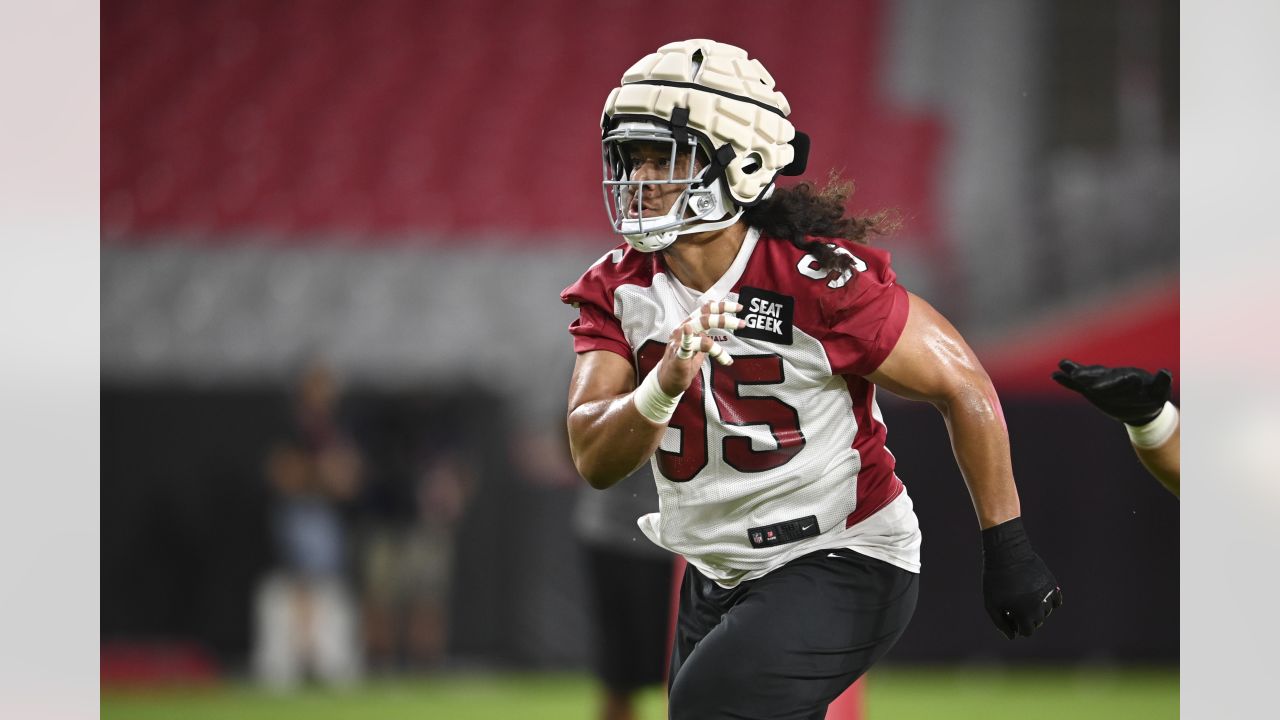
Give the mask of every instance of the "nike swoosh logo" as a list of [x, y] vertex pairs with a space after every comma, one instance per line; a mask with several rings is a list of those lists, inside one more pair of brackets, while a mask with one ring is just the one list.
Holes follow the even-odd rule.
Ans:
[[800, 528], [802, 532], [806, 531], [812, 527], [814, 526], [810, 524], [811, 525], [803, 526]]
[[828, 557], [833, 558], [842, 559], [842, 556], [838, 554], [833, 552], [834, 553], [828, 553]]

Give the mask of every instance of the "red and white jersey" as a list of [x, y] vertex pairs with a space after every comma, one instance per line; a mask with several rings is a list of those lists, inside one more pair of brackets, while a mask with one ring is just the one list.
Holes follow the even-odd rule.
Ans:
[[834, 244], [854, 257], [855, 271], [833, 280], [817, 269], [817, 261], [787, 241], [765, 238], [752, 228], [727, 273], [704, 294], [687, 289], [667, 272], [660, 253], [645, 254], [623, 245], [606, 254], [560, 296], [581, 311], [570, 327], [576, 352], [606, 350], [627, 358], [637, 370], [637, 382], [659, 362], [670, 333], [704, 303], [728, 298], [746, 306], [739, 315], [748, 325], [734, 334], [710, 332], [735, 359], [726, 367], [708, 359], [680, 402], [652, 461], [660, 499], [659, 512], [639, 518], [639, 526], [652, 541], [680, 555], [726, 588], [763, 575], [798, 556], [821, 549], [846, 547], [918, 573], [920, 533], [911, 502], [894, 471], [894, 459], [885, 446], [886, 429], [875, 399], [875, 386], [862, 378], [880, 365], [900, 337], [908, 315], [908, 295], [897, 282], [886, 251], [843, 241]]

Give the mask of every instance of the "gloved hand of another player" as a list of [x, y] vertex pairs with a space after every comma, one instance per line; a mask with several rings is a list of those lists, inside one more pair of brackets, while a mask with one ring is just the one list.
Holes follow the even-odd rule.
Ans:
[[1018, 636], [1030, 636], [1063, 601], [1062, 592], [1056, 580], [1043, 561], [1033, 550], [1023, 528], [1021, 518], [1015, 518], [982, 531], [983, 551], [983, 569], [982, 582], [985, 609], [995, 625], [1010, 641]]
[[1156, 417], [1169, 399], [1171, 391], [1171, 374], [1166, 370], [1161, 370], [1154, 375], [1142, 369], [1131, 367], [1112, 368], [1099, 365], [1083, 366], [1064, 358], [1059, 364], [1060, 370], [1053, 373], [1052, 378], [1065, 387], [1079, 393], [1108, 415], [1129, 425], [1138, 426], [1146, 424]]

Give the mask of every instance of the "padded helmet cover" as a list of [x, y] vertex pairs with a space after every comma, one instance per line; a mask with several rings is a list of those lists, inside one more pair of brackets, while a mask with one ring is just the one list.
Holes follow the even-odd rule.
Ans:
[[802, 165], [805, 158], [796, 159], [796, 148], [791, 144], [798, 134], [787, 117], [791, 110], [785, 97], [775, 89], [775, 81], [757, 59], [750, 59], [742, 48], [705, 39], [694, 39], [666, 44], [625, 71], [621, 86], [612, 90], [604, 106], [601, 128], [607, 134], [616, 118], [655, 118], [670, 125], [675, 108], [687, 108], [687, 129], [713, 146], [707, 149], [709, 154], [726, 145], [733, 148], [733, 156], [724, 169], [724, 180], [733, 201], [744, 208], [755, 204], [767, 194], [777, 176], [791, 164]]

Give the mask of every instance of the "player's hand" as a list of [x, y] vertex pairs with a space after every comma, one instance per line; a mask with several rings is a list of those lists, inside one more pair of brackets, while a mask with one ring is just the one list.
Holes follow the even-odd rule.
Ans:
[[982, 531], [983, 545], [983, 592], [985, 609], [996, 627], [1010, 640], [1018, 636], [1030, 636], [1063, 601], [1062, 592], [1056, 580], [1043, 561], [1032, 549], [1019, 517]]
[[725, 300], [707, 303], [671, 333], [663, 358], [657, 368], [659, 384], [663, 391], [673, 397], [686, 390], [700, 370], [704, 357], [708, 355], [723, 365], [731, 365], [733, 361], [730, 355], [707, 333], [715, 331], [731, 333], [742, 327], [744, 322], [734, 314], [742, 310], [742, 306], [735, 302]]
[[1083, 366], [1064, 358], [1059, 364], [1060, 369], [1052, 374], [1053, 379], [1063, 386], [1080, 393], [1094, 405], [1113, 418], [1134, 426], [1144, 425], [1156, 417], [1169, 399], [1171, 391], [1171, 374], [1163, 368], [1154, 375], [1142, 369], [1131, 367], [1112, 368], [1098, 365]]

